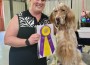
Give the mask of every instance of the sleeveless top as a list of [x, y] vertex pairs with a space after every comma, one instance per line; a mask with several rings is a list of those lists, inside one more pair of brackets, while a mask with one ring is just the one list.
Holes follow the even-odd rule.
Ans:
[[[19, 47], [18, 48], [12, 47], [10, 48], [9, 57], [9, 65], [47, 65], [47, 62], [45, 57], [40, 59], [38, 58], [37, 49], [37, 44], [35, 44], [31, 46]], [[26, 11], [24, 11], [18, 14], [17, 13], [19, 24], [19, 29], [17, 37], [20, 38], [24, 39], [28, 39], [31, 35], [35, 33], [35, 27], [36, 25], [40, 25], [47, 24], [48, 23], [47, 19], [48, 21], [48, 17], [44, 14], [42, 12], [41, 18], [39, 22], [37, 22], [36, 18], [30, 14], [28, 10]]]

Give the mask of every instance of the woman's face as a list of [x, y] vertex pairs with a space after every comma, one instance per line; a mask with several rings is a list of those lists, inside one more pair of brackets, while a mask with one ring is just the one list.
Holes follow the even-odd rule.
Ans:
[[45, 6], [45, 4], [46, 0], [30, 0], [30, 6], [32, 11], [35, 12], [42, 12]]

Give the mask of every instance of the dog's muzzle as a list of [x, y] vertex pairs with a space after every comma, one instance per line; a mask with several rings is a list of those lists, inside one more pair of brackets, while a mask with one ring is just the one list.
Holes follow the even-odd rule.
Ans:
[[56, 18], [56, 25], [59, 25], [60, 23], [60, 18]]

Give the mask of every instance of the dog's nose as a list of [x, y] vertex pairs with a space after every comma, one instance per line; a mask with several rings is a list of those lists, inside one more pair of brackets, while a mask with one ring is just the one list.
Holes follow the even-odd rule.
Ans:
[[56, 18], [57, 24], [61, 23], [60, 22], [60, 18]]
[[59, 21], [61, 20], [57, 17], [56, 20]]

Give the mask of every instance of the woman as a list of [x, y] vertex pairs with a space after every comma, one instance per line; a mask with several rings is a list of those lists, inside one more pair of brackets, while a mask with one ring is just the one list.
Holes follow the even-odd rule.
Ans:
[[40, 35], [36, 33], [35, 32], [35, 26], [38, 25], [44, 24], [48, 23], [45, 21], [48, 20], [48, 17], [44, 14], [42, 12], [45, 6], [45, 4], [46, 0], [30, 0], [28, 1], [30, 4], [29, 10], [25, 11], [22, 12], [16, 15], [12, 18], [6, 31], [5, 38], [5, 43], [6, 45], [10, 45], [11, 46], [9, 54], [9, 65], [47, 65], [46, 60], [46, 58], [44, 58], [38, 59], [37, 52], [37, 43], [40, 37]]

